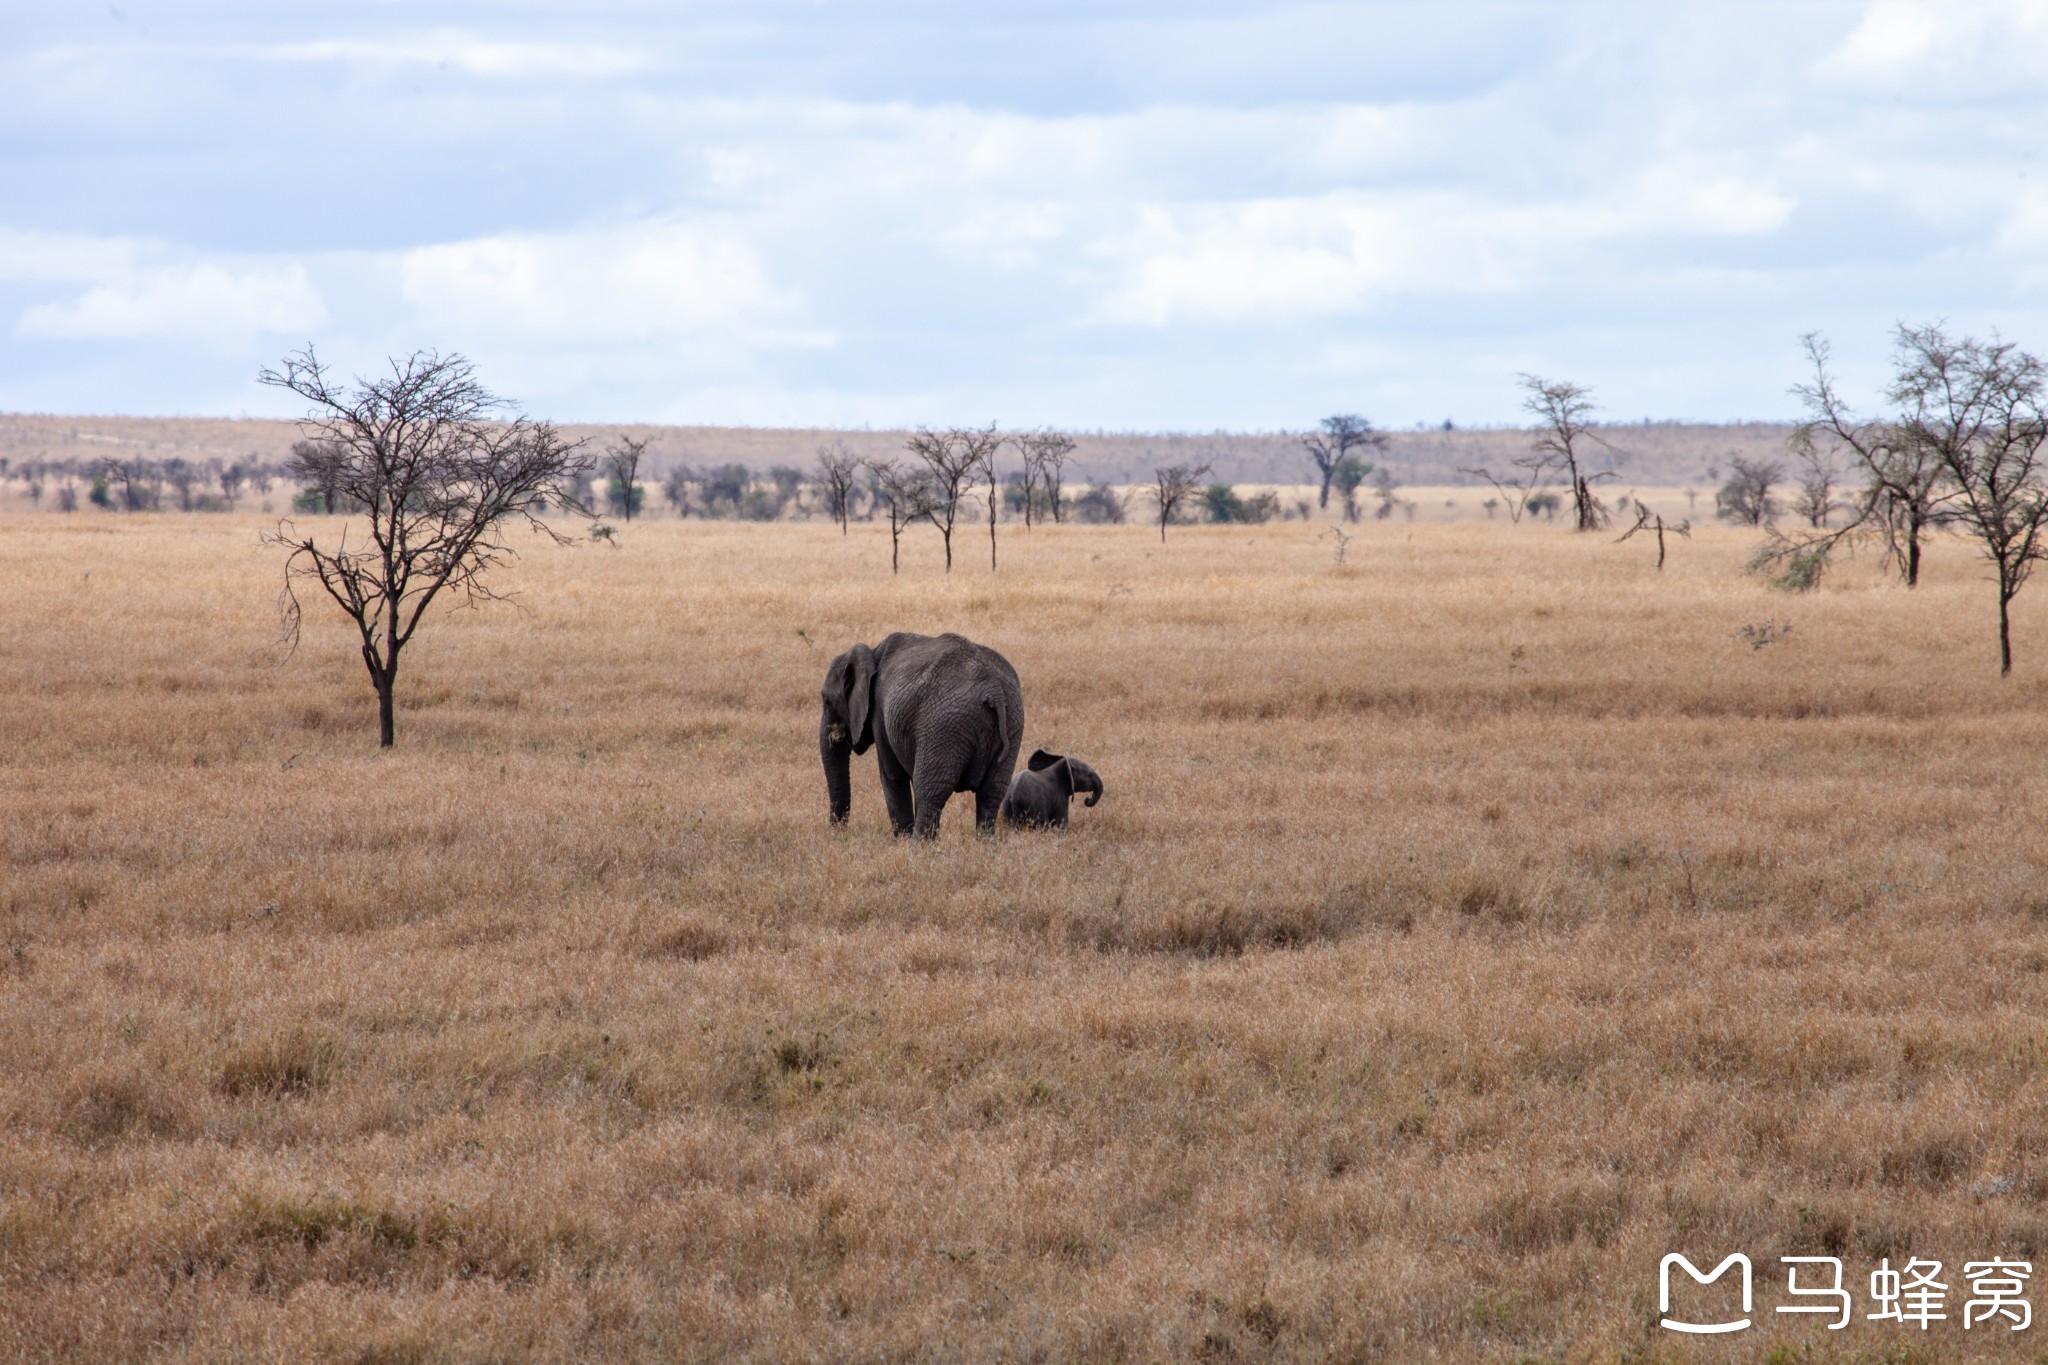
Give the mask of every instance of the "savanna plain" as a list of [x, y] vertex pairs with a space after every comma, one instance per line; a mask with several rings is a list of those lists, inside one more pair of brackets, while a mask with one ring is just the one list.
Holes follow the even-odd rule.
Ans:
[[[0, 1358], [413, 1361], [624, 1359], [1922, 1359], [2039, 1357], [2043, 1329], [1961, 1328], [1962, 1262], [2048, 1251], [2047, 587], [2019, 599], [2016, 674], [1998, 678], [1991, 591], [1966, 546], [1943, 542], [1911, 592], [1864, 557], [1801, 597], [1743, 574], [1756, 533], [1701, 527], [1656, 571], [1651, 547], [1548, 525], [1367, 523], [1339, 563], [1320, 526], [1002, 529], [1000, 572], [965, 532], [949, 577], [925, 531], [892, 578], [885, 530], [635, 521], [611, 545], [531, 543], [501, 582], [519, 602], [435, 616], [403, 663], [397, 748], [376, 750], [372, 693], [339, 614], [312, 600], [296, 656], [277, 649], [278, 560], [255, 517], [0, 516]], [[1024, 680], [1026, 742], [1092, 762], [1108, 794], [1063, 834], [977, 836], [963, 796], [930, 846], [890, 838], [871, 757], [856, 760], [852, 825], [830, 829], [816, 744], [817, 687], [833, 653], [894, 630], [956, 630], [1006, 653]], [[1665, 1252], [1757, 1262], [1757, 1326], [1714, 1341], [1658, 1328], [1657, 1268]], [[1862, 1319], [1868, 1271], [1914, 1254], [1949, 1266], [1950, 1318], [1925, 1332]], [[1842, 1256], [1859, 1309], [1848, 1330], [1778, 1315], [1781, 1254]]]

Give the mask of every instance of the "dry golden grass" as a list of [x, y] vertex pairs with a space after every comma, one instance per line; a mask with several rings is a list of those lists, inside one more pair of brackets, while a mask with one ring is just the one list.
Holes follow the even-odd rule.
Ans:
[[[1641, 543], [1482, 523], [1367, 526], [1340, 569], [1314, 527], [1006, 532], [997, 577], [971, 535], [948, 582], [927, 533], [891, 580], [884, 533], [797, 525], [634, 524], [620, 548], [534, 549], [509, 578], [526, 605], [437, 618], [405, 661], [398, 750], [375, 751], [372, 695], [337, 618], [323, 612], [289, 666], [270, 657], [278, 567], [248, 519], [0, 518], [0, 1358], [455, 1360], [621, 1358], [1760, 1358], [1774, 1346], [1889, 1359], [2039, 1353], [2032, 1332], [1934, 1331], [1777, 1319], [1776, 1255], [1839, 1250], [1858, 1283], [1881, 1257], [2032, 1256], [2046, 1246], [2048, 988], [2046, 587], [2021, 598], [2019, 674], [1996, 678], [1989, 592], [1961, 547], [1944, 547], [1913, 594], [1858, 566], [1812, 597], [1777, 596], [1738, 572], [1747, 537], [1707, 529], [1657, 576]], [[852, 829], [830, 831], [815, 746], [815, 689], [831, 652], [893, 629], [958, 629], [1007, 653], [1026, 684], [1027, 739], [1095, 763], [1109, 794], [1065, 835], [977, 838], [959, 797], [935, 846], [891, 841], [869, 758], [857, 761]], [[1709, 1345], [1656, 1328], [1656, 1262], [1668, 1250], [1759, 1261], [1758, 1329]], [[1740, 626], [1789, 621], [1783, 642], [1752, 649]]]

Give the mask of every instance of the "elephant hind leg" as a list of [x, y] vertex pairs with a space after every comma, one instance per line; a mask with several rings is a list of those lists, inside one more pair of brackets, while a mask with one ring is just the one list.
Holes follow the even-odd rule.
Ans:
[[985, 784], [976, 791], [976, 822], [978, 830], [986, 832], [994, 829], [1008, 790], [1008, 782]]
[[914, 815], [910, 832], [921, 838], [933, 838], [937, 836], [944, 808], [952, 793], [950, 783], [920, 784], [913, 777], [912, 788]]
[[894, 835], [903, 836], [913, 829], [913, 799], [911, 782], [907, 777], [893, 780], [885, 772], [881, 779], [885, 803]]

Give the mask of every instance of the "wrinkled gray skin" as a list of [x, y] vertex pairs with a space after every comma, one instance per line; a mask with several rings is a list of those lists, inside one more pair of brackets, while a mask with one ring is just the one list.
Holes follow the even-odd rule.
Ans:
[[822, 711], [819, 739], [833, 824], [845, 824], [851, 806], [850, 757], [874, 747], [890, 821], [896, 835], [936, 836], [944, 806], [953, 792], [975, 793], [977, 827], [992, 830], [1022, 743], [1023, 707], [1020, 683], [1012, 666], [999, 653], [951, 633], [935, 637], [898, 632], [871, 648], [858, 644], [833, 660], [821, 689]]
[[1027, 762], [1027, 769], [1014, 775], [999, 812], [1003, 821], [1014, 826], [1063, 828], [1067, 825], [1070, 800], [1075, 792], [1088, 792], [1084, 805], [1093, 807], [1104, 793], [1102, 780], [1092, 767], [1076, 759], [1036, 749]]

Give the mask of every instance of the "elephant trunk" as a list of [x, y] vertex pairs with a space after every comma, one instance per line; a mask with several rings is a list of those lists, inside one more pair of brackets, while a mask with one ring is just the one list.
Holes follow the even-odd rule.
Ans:
[[1098, 774], [1090, 768], [1084, 777], [1077, 779], [1076, 791], [1086, 791], [1090, 792], [1083, 804], [1087, 807], [1093, 807], [1104, 793], [1104, 786]]
[[821, 722], [819, 739], [821, 757], [825, 772], [832, 824], [846, 824], [850, 813], [851, 795], [850, 762], [853, 748], [845, 726], [828, 713]]

